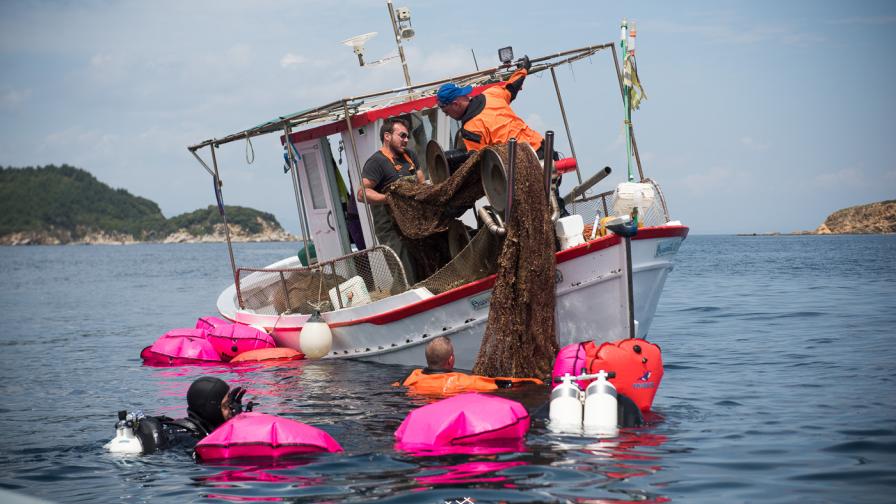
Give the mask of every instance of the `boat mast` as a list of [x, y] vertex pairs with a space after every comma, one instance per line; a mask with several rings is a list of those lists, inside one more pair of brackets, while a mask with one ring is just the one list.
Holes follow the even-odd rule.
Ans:
[[[402, 64], [405, 82], [408, 87], [412, 86], [411, 80], [401, 41], [404, 38], [410, 38], [414, 33], [412, 29], [408, 28], [403, 28], [401, 32], [399, 32], [399, 21], [404, 21], [405, 19], [398, 20], [394, 10], [392, 0], [387, 0], [387, 6], [394, 33], [395, 39], [398, 49], [400, 59]], [[410, 20], [409, 11], [404, 7], [401, 14], [403, 18], [407, 15], [406, 20]], [[406, 37], [402, 35], [409, 33]]]

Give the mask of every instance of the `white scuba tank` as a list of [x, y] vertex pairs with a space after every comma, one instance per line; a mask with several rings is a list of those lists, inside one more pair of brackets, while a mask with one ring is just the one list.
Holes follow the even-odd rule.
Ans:
[[588, 386], [585, 392], [583, 428], [586, 435], [614, 436], [618, 434], [617, 390], [606, 378], [610, 375], [601, 369], [596, 375], [597, 379]]
[[116, 436], [108, 443], [104, 446], [112, 453], [131, 454], [139, 454], [143, 452], [143, 448], [141, 440], [137, 437], [134, 431], [134, 427], [137, 421], [143, 416], [142, 412], [132, 413], [128, 413], [124, 411], [119, 411], [119, 420], [116, 424]]
[[561, 383], [552, 390], [549, 411], [549, 429], [556, 432], [581, 433], [583, 412], [581, 397], [581, 391], [574, 381], [574, 377], [567, 373], [561, 379]]

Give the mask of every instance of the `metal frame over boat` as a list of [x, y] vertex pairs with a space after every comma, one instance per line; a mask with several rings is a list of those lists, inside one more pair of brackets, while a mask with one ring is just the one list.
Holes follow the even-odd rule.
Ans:
[[[220, 294], [216, 305], [223, 316], [235, 322], [260, 326], [270, 332], [279, 345], [300, 348], [301, 332], [312, 311], [311, 303], [290, 282], [309, 280], [304, 290], [312, 290], [323, 317], [333, 332], [333, 346], [326, 358], [354, 358], [392, 364], [418, 365], [424, 362], [424, 344], [435, 336], [449, 335], [454, 343], [457, 368], [470, 369], [478, 353], [489, 312], [489, 301], [496, 276], [492, 273], [434, 293], [424, 282], [408, 286], [400, 263], [390, 248], [378, 245], [368, 204], [359, 202], [364, 240], [371, 247], [354, 252], [339, 199], [345, 191], [330, 152], [330, 137], [338, 136], [348, 156], [348, 173], [352, 188], [359, 188], [362, 163], [380, 147], [376, 132], [384, 119], [397, 116], [412, 117], [419, 137], [415, 148], [424, 149], [426, 140], [450, 147], [458, 125], [438, 109], [434, 92], [445, 81], [474, 85], [474, 94], [501, 83], [509, 68], [505, 65], [443, 80], [341, 100], [276, 119], [233, 134], [192, 145], [188, 149], [214, 179], [219, 207], [226, 223], [218, 164], [214, 149], [226, 143], [273, 133], [280, 133], [299, 211], [307, 267], [297, 255], [262, 268], [238, 267], [225, 224], [234, 284]], [[628, 137], [641, 182], [651, 185], [658, 197], [640, 214], [643, 225], [631, 241], [632, 286], [635, 330], [631, 332], [625, 246], [621, 237], [611, 233], [599, 235], [599, 219], [613, 215], [614, 191], [592, 194], [591, 187], [610, 171], [601, 171], [584, 182], [576, 165], [577, 187], [564, 198], [570, 208], [595, 228], [587, 231], [585, 243], [556, 252], [556, 332], [560, 346], [586, 340], [610, 341], [633, 334], [643, 338], [649, 330], [672, 260], [689, 229], [671, 218], [658, 184], [644, 177], [630, 120], [626, 121]], [[615, 47], [612, 43], [584, 47], [533, 59], [530, 74], [550, 70], [568, 136], [569, 128], [554, 68], [606, 51], [612, 53], [621, 91], [626, 95]], [[208, 146], [211, 165], [197, 154]], [[469, 224], [477, 225], [472, 210], [462, 219]], [[318, 263], [311, 262], [310, 241], [316, 250]], [[423, 167], [432, 180], [435, 165]], [[357, 272], [361, 263], [366, 276]]]

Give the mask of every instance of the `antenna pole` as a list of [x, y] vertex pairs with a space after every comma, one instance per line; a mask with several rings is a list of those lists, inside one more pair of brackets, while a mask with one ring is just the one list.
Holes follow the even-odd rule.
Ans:
[[387, 0], [387, 5], [390, 18], [392, 24], [396, 42], [398, 48], [399, 54], [403, 69], [405, 82], [408, 87], [412, 86], [411, 80], [401, 41], [401, 37], [398, 28], [398, 24], [394, 12], [392, 0]]

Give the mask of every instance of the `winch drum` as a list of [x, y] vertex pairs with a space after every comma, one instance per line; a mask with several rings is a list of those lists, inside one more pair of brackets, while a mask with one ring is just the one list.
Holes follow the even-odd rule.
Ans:
[[[507, 205], [508, 181], [508, 170], [498, 154], [494, 151], [490, 149], [486, 149], [481, 153], [480, 160], [480, 171], [483, 188], [490, 205], [504, 218]], [[517, 149], [528, 148], [535, 156], [535, 152], [528, 143], [523, 142], [517, 144]], [[517, 160], [522, 159], [518, 151]]]

